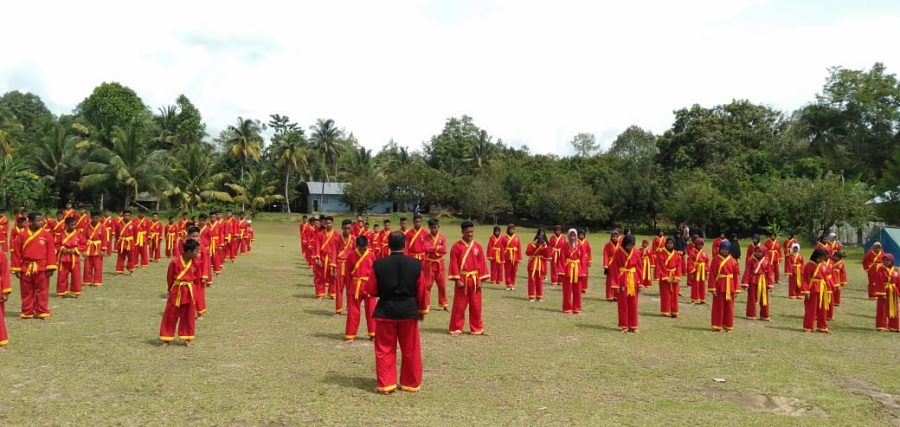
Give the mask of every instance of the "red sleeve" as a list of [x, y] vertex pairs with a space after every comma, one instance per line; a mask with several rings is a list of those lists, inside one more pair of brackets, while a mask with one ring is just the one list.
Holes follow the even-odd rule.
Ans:
[[178, 274], [175, 270], [178, 264], [177, 260], [173, 260], [169, 265], [167, 271], [167, 279], [166, 281], [168, 289], [172, 287], [175, 281], [176, 275]]
[[87, 248], [87, 236], [86, 234], [83, 230], [80, 232], [78, 248], [80, 254], [86, 253], [85, 252]]
[[536, 246], [533, 241], [527, 245], [526, 250], [526, 256], [532, 257], [531, 256], [536, 256]]
[[436, 255], [439, 257], [444, 257], [447, 253], [447, 243], [446, 236], [442, 235], [439, 235], [439, 247], [436, 251]]
[[743, 276], [740, 282], [741, 285], [747, 285], [750, 283], [751, 279], [751, 270], [755, 268], [755, 263], [754, 259], [749, 259], [751, 260], [747, 260], [747, 267], [744, 272]]
[[311, 255], [312, 259], [317, 259], [321, 257], [320, 250], [321, 252], [321, 244], [320, 240], [321, 234], [318, 233], [307, 240], [310, 242]]
[[429, 234], [423, 243], [423, 246], [426, 254], [430, 254], [436, 257], [436, 250], [437, 246], [435, 244], [439, 245], [439, 239], [436, 243], [434, 238]]
[[420, 274], [417, 283], [417, 304], [418, 313], [421, 317], [429, 313], [430, 301], [424, 273], [424, 269]]
[[[56, 246], [52, 238], [48, 239], [49, 243], [46, 247], [45, 255], [46, 263], [45, 270], [56, 270], [58, 267], [56, 262], [57, 258]], [[48, 236], [52, 237], [52, 235], [48, 232]]]
[[479, 274], [479, 281], [482, 282], [490, 278], [489, 272], [487, 268], [487, 264], [485, 252], [477, 242], [473, 242], [474, 245], [476, 245], [476, 249], [478, 249], [477, 261]]
[[[611, 258], [607, 267], [608, 269], [607, 275], [610, 279], [611, 287], [615, 289], [619, 288], [619, 276], [618, 271], [623, 261], [619, 251], [617, 251]], [[604, 256], [606, 257], [606, 252], [604, 249]]]
[[[733, 274], [733, 283], [740, 283], [739, 278], [740, 280], [740, 264], [737, 260], [733, 260], [734, 273]], [[736, 285], [735, 289], [735, 293], [740, 293], [740, 287]]]
[[450, 252], [450, 257], [448, 273], [448, 280], [460, 280], [460, 268], [459, 264], [460, 260], [459, 245], [455, 243]]
[[516, 241], [515, 246], [517, 250], [516, 251], [516, 262], [520, 264], [523, 258], [522, 253], [522, 246], [521, 239], [517, 238]]
[[378, 285], [377, 278], [374, 272], [374, 267], [370, 271], [369, 279], [366, 283], [366, 293], [371, 297], [378, 297]]

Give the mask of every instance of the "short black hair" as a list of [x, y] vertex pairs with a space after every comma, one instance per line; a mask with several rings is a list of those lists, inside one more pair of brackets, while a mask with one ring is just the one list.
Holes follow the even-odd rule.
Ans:
[[196, 226], [192, 225], [187, 228], [187, 232], [188, 234], [198, 232], [198, 234], [201, 230]]
[[437, 226], [439, 223], [440, 222], [436, 219], [432, 218], [433, 219], [429, 219], [428, 224], [429, 227]]
[[465, 229], [474, 227], [474, 225], [472, 221], [470, 221], [466, 220], [468, 221], [463, 221], [460, 226], [461, 228], [461, 230], [466, 230]]
[[400, 220], [399, 221], [403, 222], [408, 220], [407, 219], [406, 217], [402, 217], [398, 219]]
[[201, 219], [208, 219], [208, 216], [206, 214], [202, 213], [200, 213], [198, 218]]
[[21, 216], [16, 219], [16, 223], [17, 225], [22, 224], [24, 224], [27, 220], [28, 219], [24, 216]]
[[834, 260], [841, 260], [843, 257], [843, 255], [841, 251], [835, 251], [832, 256]]
[[416, 220], [421, 220], [422, 218], [422, 216], [418, 214], [417, 214], [416, 215], [415, 214], [413, 218], [414, 222]]
[[344, 219], [341, 224], [342, 227], [346, 225], [352, 225], [353, 223], [353, 221], [349, 219]]
[[175, 219], [175, 217], [170, 215], [168, 218], [169, 221], [170, 219], [170, 221]]
[[356, 246], [359, 247], [367, 247], [368, 245], [368, 239], [364, 236], [358, 236], [356, 239]]
[[393, 252], [400, 251], [404, 249], [406, 242], [406, 236], [401, 232], [397, 231], [392, 233], [389, 237], [388, 242], [389, 249]]
[[199, 243], [198, 241], [189, 239], [190, 240], [185, 240], [182, 247], [184, 253], [191, 252], [195, 250], [199, 247]]
[[70, 225], [74, 225], [77, 221], [77, 219], [73, 217], [67, 217], [65, 220], [65, 224], [66, 226]]
[[326, 221], [332, 221], [333, 223], [334, 219], [332, 216], [325, 216], [324, 219]]
[[123, 215], [128, 214], [130, 215], [131, 213], [131, 211], [127, 209], [125, 211], [124, 209], [122, 213]]
[[92, 210], [90, 213], [91, 216], [101, 216], [101, 212], [98, 210]]
[[388, 219], [387, 219], [383, 221], [383, 224], [386, 225], [391, 224], [391, 221]]
[[27, 213], [27, 218], [29, 222], [34, 222], [38, 216], [43, 216], [38, 212], [34, 211]]
[[158, 215], [158, 212], [154, 211], [153, 211], [151, 215]]

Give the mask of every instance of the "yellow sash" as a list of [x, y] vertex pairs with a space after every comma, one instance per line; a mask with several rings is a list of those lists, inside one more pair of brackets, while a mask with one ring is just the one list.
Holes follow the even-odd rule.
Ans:
[[568, 265], [569, 280], [572, 285], [578, 282], [579, 278], [578, 276], [580, 272], [580, 260], [574, 260], [570, 259], [566, 261]]
[[732, 299], [731, 283], [732, 279], [732, 274], [722, 275], [722, 270], [724, 267], [732, 258], [730, 255], [723, 259], [720, 263], [717, 273], [717, 280], [724, 278], [726, 279], [726, 300], [729, 301]]
[[[628, 268], [620, 267], [619, 270], [620, 273], [627, 273], [626, 278], [626, 296], [633, 296], [636, 294], [635, 281], [635, 275], [637, 270], [634, 268]], [[634, 251], [632, 249], [632, 252], [628, 254], [628, 257], [625, 264], [627, 265], [630, 260], [631, 256], [633, 256]]]
[[173, 288], [176, 292], [175, 306], [180, 308], [181, 302], [181, 293], [180, 288], [183, 286], [187, 286], [192, 299], [193, 301], [193, 282], [189, 281], [182, 281], [183, 276], [189, 271], [192, 265], [193, 259], [185, 265], [183, 270], [176, 276], [175, 283], [173, 284]]
[[470, 278], [474, 279], [472, 282], [473, 291], [477, 289], [478, 283], [478, 271], [475, 270], [471, 271], [462, 271], [465, 265], [468, 257], [471, 251], [474, 246], [475, 242], [473, 241], [468, 245], [466, 250], [459, 264], [461, 280], [468, 293], [468, 286]]
[[895, 267], [890, 267], [892, 268], [888, 271], [888, 275], [889, 281], [885, 284], [886, 296], [888, 298], [889, 314], [889, 318], [897, 318], [897, 306], [895, 292], [896, 294], [896, 284], [892, 282], [893, 274], [895, 270]]

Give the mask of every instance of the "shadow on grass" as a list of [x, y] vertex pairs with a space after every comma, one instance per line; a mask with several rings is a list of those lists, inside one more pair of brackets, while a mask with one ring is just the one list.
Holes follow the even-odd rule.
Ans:
[[674, 327], [678, 329], [692, 331], [697, 331], [712, 332], [711, 327], [690, 326], [682, 325], [675, 325]]
[[369, 392], [374, 392], [374, 378], [358, 376], [351, 376], [339, 374], [327, 374], [322, 383], [330, 384], [340, 386], [346, 388], [357, 389]]
[[333, 317], [335, 314], [334, 310], [322, 309], [304, 309], [303, 312], [307, 314], [313, 315], [326, 316]]
[[294, 298], [309, 299], [317, 299], [317, 297], [313, 294], [294, 294], [293, 296]]
[[589, 323], [576, 323], [575, 326], [582, 329], [588, 329], [617, 332], [621, 333], [621, 329], [617, 327], [610, 326], [601, 324]]
[[338, 341], [343, 341], [343, 334], [337, 333], [316, 332], [311, 334], [312, 337]]
[[557, 306], [556, 308], [550, 307], [546, 307], [538, 306], [533, 308], [536, 310], [563, 314], [561, 310]]
[[424, 333], [433, 334], [444, 335], [448, 335], [448, 328], [444, 327], [445, 328], [437, 327], [420, 327], [420, 332]]
[[795, 326], [781, 325], [770, 325], [766, 326], [767, 329], [771, 329], [785, 331], [801, 333], [803, 332], [802, 326], [803, 325], [799, 324]]
[[874, 322], [874, 315], [870, 314], [863, 314], [848, 312], [842, 312], [838, 315], [845, 316], [851, 316], [855, 317], [872, 319]]
[[804, 317], [803, 315], [789, 314], [784, 314], [780, 316], [779, 317], [795, 319], [803, 319]]
[[848, 325], [839, 325], [835, 328], [829, 325], [829, 327], [837, 331], [845, 330], [852, 331], [860, 331], [870, 333], [876, 333], [874, 322], [874, 318], [872, 327], [867, 327]]

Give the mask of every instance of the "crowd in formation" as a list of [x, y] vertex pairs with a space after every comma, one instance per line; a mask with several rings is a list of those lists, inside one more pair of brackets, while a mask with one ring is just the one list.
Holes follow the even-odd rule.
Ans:
[[[704, 305], [711, 299], [710, 322], [711, 330], [728, 332], [734, 329], [735, 304], [739, 294], [746, 293], [746, 319], [770, 321], [772, 292], [784, 280], [788, 298], [804, 302], [803, 331], [830, 333], [828, 322], [834, 319], [847, 278], [842, 246], [833, 233], [821, 236], [808, 260], [800, 254], [800, 246], [792, 234], [782, 243], [773, 232], [765, 239], [755, 234], [743, 253], [735, 235], [727, 237], [724, 232], [715, 238], [708, 253], [703, 237], [680, 232], [670, 237], [661, 229], [653, 240], [642, 240], [639, 247], [631, 231], [615, 229], [602, 249], [603, 295], [607, 301], [618, 303], [618, 327], [624, 332], [639, 331], [638, 303], [641, 290], [658, 284], [661, 317], [678, 318], [683, 281], [691, 304]], [[462, 228], [463, 239], [451, 246], [434, 218], [426, 222], [417, 214], [410, 229], [406, 220], [400, 219], [399, 232], [405, 236], [405, 254], [421, 261], [425, 303], [422, 314], [429, 312], [432, 287], [437, 286], [439, 308], [451, 311], [449, 333], [454, 336], [462, 334], [467, 309], [471, 334], [483, 335], [481, 285], [491, 283], [515, 290], [519, 265], [525, 262], [528, 301], [543, 302], [545, 284], [562, 287], [562, 313], [579, 314], [582, 310], [582, 294], [587, 292], [594, 263], [593, 252], [583, 230], [556, 228], [548, 236], [542, 228], [527, 244], [522, 241], [511, 223], [504, 232], [496, 226], [486, 242], [486, 251], [474, 240], [471, 225]], [[360, 215], [356, 221], [344, 220], [336, 231], [331, 217], [304, 217], [300, 227], [301, 250], [314, 275], [316, 298], [334, 298], [336, 314], [348, 313], [344, 334], [346, 341], [355, 341], [361, 317], [365, 318], [369, 338], [376, 336], [372, 316], [376, 301], [366, 293], [366, 284], [371, 278], [373, 261], [389, 255], [388, 240], [393, 230], [389, 219], [371, 228]], [[866, 253], [862, 263], [867, 278], [869, 299], [875, 300], [875, 330], [900, 332], [897, 286], [900, 282], [900, 271], [894, 265], [894, 258], [877, 243]], [[448, 301], [447, 280], [453, 281], [453, 302]], [[444, 264], [449, 253], [449, 266]]]
[[[177, 328], [179, 338], [189, 346], [195, 337], [195, 320], [206, 314], [205, 288], [213, 285], [215, 277], [220, 276], [226, 261], [235, 262], [238, 255], [249, 253], [254, 238], [252, 222], [241, 212], [236, 218], [230, 209], [223, 215], [216, 211], [190, 218], [185, 214], [178, 220], [171, 216], [164, 225], [155, 211], [149, 217], [138, 211], [135, 218], [128, 209], [115, 216], [109, 211], [90, 211], [81, 206], [77, 211], [68, 203], [65, 209], [58, 211], [55, 219], [47, 218], [37, 212], [26, 213], [24, 206], [14, 215], [12, 227], [5, 211], [0, 210], [0, 290], [0, 313], [5, 312], [5, 302], [12, 291], [11, 274], [19, 278], [21, 295], [20, 319], [46, 319], [52, 315], [49, 305], [51, 279], [56, 271], [56, 295], [60, 298], [80, 298], [84, 286], [103, 287], [105, 258], [116, 255], [115, 271], [116, 275], [131, 276], [137, 268], [147, 268], [151, 262], [160, 262], [163, 256], [170, 260], [167, 272], [167, 286], [169, 295], [160, 328], [160, 339], [165, 345], [174, 340]], [[4, 319], [0, 315], [0, 351], [10, 342]]]

